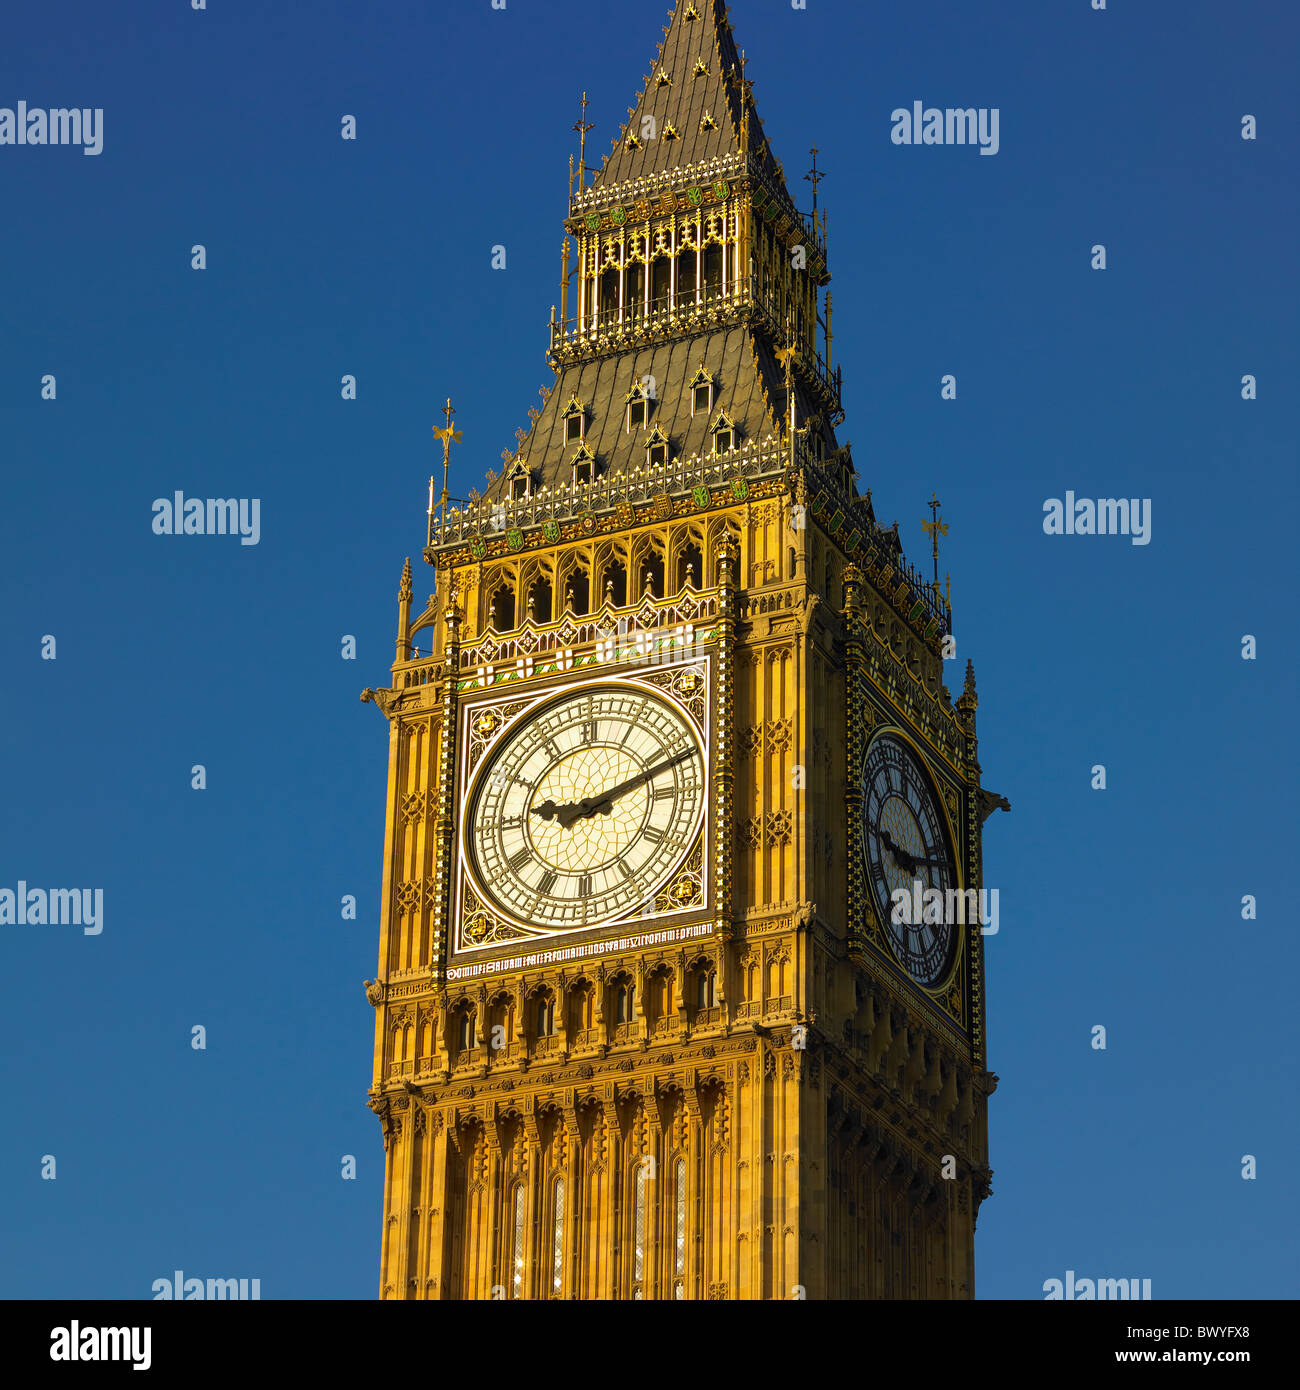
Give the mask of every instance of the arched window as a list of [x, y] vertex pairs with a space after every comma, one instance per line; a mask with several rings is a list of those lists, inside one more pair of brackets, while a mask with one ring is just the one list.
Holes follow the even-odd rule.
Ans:
[[709, 1008], [714, 1006], [716, 1002], [716, 975], [712, 969], [701, 969], [696, 975], [696, 1003], [698, 1008]]
[[528, 598], [528, 616], [530, 621], [541, 623], [549, 623], [552, 617], [552, 588], [549, 580], [537, 579], [530, 588]]
[[522, 1299], [524, 1266], [525, 1208], [525, 1187], [520, 1183], [515, 1188], [513, 1202], [513, 1226], [511, 1284], [511, 1298]]
[[656, 554], [652, 554], [644, 560], [642, 578], [642, 593], [657, 596], [664, 597], [664, 567], [662, 559]]
[[599, 299], [598, 304], [601, 323], [607, 323], [617, 317], [619, 302], [619, 272], [617, 268], [609, 267], [601, 274], [599, 284]]
[[617, 987], [616, 996], [616, 1020], [618, 1024], [632, 1023], [634, 1016], [634, 1007], [633, 986], [629, 983], [622, 983]]
[[541, 1038], [553, 1036], [555, 1032], [554, 1001], [552, 997], [545, 995], [540, 995], [536, 1003], [536, 1012], [537, 1036]]
[[472, 1011], [466, 1010], [460, 1014], [458, 1034], [458, 1050], [465, 1051], [472, 1049], [475, 1045], [474, 1015]]

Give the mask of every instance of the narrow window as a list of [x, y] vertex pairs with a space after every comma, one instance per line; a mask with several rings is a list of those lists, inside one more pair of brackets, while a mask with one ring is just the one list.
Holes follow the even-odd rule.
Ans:
[[674, 1299], [684, 1300], [685, 1242], [686, 1218], [686, 1162], [684, 1158], [679, 1158], [675, 1166], [675, 1238], [674, 1261]]
[[646, 1240], [646, 1197], [647, 1165], [644, 1156], [638, 1160], [635, 1184], [634, 1240], [634, 1298], [640, 1300], [643, 1296], [641, 1285], [644, 1275]]
[[707, 413], [711, 406], [711, 386], [705, 383], [695, 386], [694, 391], [693, 409], [695, 413]]
[[647, 420], [647, 401], [642, 398], [631, 401], [628, 407], [628, 430], [635, 428], [644, 428]]
[[565, 424], [566, 428], [566, 442], [575, 442], [581, 440], [583, 433], [583, 416], [574, 414], [567, 417]]
[[552, 1270], [552, 1286], [554, 1295], [558, 1297], [562, 1293], [563, 1270], [563, 1249], [565, 1202], [565, 1182], [562, 1176], [556, 1179], [554, 1187], [554, 1212]]
[[525, 1203], [524, 1185], [520, 1184], [515, 1188], [514, 1203], [514, 1222], [512, 1256], [512, 1298], [518, 1299], [522, 1298], [524, 1263]]

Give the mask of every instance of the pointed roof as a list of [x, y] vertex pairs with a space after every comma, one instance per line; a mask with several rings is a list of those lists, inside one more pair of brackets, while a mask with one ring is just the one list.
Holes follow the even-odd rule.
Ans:
[[[722, 0], [677, 0], [642, 92], [594, 177], [592, 188], [610, 187], [668, 169], [724, 158], [739, 153], [742, 127], [741, 61]], [[756, 163], [773, 180], [781, 181], [779, 165], [772, 155], [750, 95], [748, 145]], [[629, 149], [630, 134], [641, 143]], [[676, 135], [666, 139], [669, 129]]]

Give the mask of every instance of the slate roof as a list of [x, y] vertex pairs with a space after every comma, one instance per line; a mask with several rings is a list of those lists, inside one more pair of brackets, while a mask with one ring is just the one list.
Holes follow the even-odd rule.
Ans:
[[[585, 443], [597, 460], [597, 479], [645, 466], [647, 438], [657, 425], [670, 441], [670, 459], [713, 451], [712, 426], [719, 410], [725, 411], [737, 430], [737, 445], [782, 434], [787, 411], [783, 372], [763, 338], [741, 325], [566, 366], [562, 371], [519, 453], [528, 463], [533, 488], [564, 486], [573, 480], [571, 460], [579, 445], [565, 440], [564, 413], [574, 395], [585, 408]], [[657, 398], [650, 408], [646, 427], [626, 430], [626, 398], [635, 383], [647, 375], [654, 377]], [[714, 403], [707, 415], [692, 415], [690, 383], [701, 363], [714, 376]], [[486, 500], [500, 500], [507, 492], [508, 468], [482, 492]], [[796, 382], [796, 416], [801, 427], [807, 424], [812, 407]], [[837, 447], [831, 429], [822, 427], [828, 451]]]
[[[740, 59], [721, 0], [678, 0], [642, 93], [594, 178], [592, 187], [609, 186], [668, 169], [733, 154], [738, 152], [741, 126]], [[749, 105], [749, 147], [765, 173], [780, 178], [751, 98]], [[643, 140], [641, 148], [626, 148], [628, 131], [640, 134], [646, 114], [655, 117], [656, 138]], [[706, 113], [713, 117], [714, 129], [700, 130], [700, 123]], [[698, 59], [707, 65], [707, 74], [693, 75]], [[677, 139], [662, 138], [669, 124], [677, 131]], [[658, 85], [660, 72], [671, 78], [669, 85]], [[688, 18], [693, 10], [699, 18]]]

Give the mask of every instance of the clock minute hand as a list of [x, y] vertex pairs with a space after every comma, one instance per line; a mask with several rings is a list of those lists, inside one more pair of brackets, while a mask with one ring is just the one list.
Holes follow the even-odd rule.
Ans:
[[687, 749], [682, 752], [609, 789], [598, 798], [589, 799], [593, 804], [593, 810], [625, 794], [693, 755], [693, 749]]
[[554, 808], [555, 819], [565, 828], [569, 828], [580, 819], [589, 819], [597, 813], [610, 814], [614, 800], [657, 776], [662, 772], [693, 755], [693, 750], [688, 748], [681, 753], [624, 781], [595, 796], [585, 798], [578, 803]]

